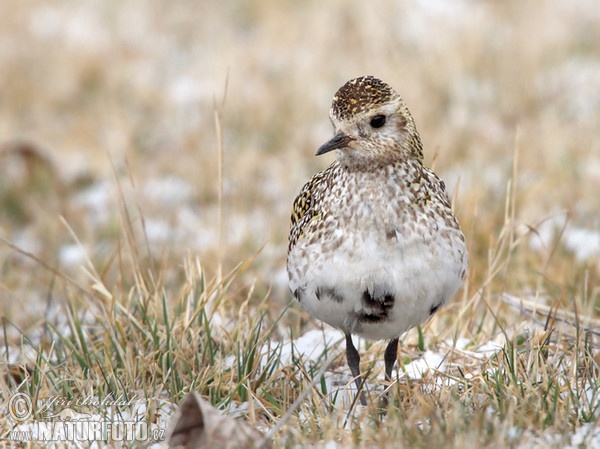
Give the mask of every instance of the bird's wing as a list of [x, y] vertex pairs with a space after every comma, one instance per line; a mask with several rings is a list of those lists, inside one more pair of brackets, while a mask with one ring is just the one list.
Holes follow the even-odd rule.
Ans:
[[447, 209], [451, 210], [451, 203], [448, 195], [446, 191], [446, 187], [444, 181], [440, 178], [429, 168], [423, 166], [422, 170], [422, 174], [426, 177], [428, 182], [431, 187], [429, 190], [435, 195], [437, 200], [443, 204]]
[[327, 171], [315, 174], [303, 187], [294, 201], [291, 217], [291, 228], [288, 241], [288, 251], [292, 249], [303, 234], [305, 229], [308, 224], [318, 213], [315, 203], [316, 188], [322, 181]]

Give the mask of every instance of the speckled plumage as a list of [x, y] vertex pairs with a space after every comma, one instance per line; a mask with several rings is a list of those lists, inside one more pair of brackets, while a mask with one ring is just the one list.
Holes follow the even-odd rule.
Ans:
[[313, 176], [294, 201], [287, 262], [291, 290], [298, 301], [311, 315], [341, 330], [346, 334], [348, 362], [354, 375], [359, 379], [357, 353], [349, 336], [355, 334], [371, 339], [391, 339], [386, 352], [386, 376], [389, 380], [396, 356], [398, 337], [407, 330], [425, 321], [452, 297], [462, 282], [467, 266], [467, 254], [464, 237], [453, 214], [443, 181], [422, 164], [422, 144], [411, 115], [399, 94], [388, 85], [373, 77], [361, 77], [348, 82], [335, 93], [330, 113], [336, 135], [318, 150], [317, 154], [335, 150], [338, 158], [326, 170]]

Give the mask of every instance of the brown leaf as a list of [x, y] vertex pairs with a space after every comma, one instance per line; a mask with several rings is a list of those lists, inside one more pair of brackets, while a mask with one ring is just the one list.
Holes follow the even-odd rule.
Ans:
[[171, 420], [172, 430], [168, 441], [169, 447], [180, 447], [192, 449], [207, 449], [212, 448], [235, 449], [271, 448], [270, 441], [263, 444], [264, 436], [258, 430], [242, 422], [229, 417], [223, 414], [204, 400], [196, 393], [190, 393], [182, 401], [179, 408]]

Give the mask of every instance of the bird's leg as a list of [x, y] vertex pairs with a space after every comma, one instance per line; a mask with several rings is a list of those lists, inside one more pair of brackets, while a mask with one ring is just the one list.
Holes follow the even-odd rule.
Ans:
[[393, 368], [397, 359], [398, 346], [399, 338], [396, 338], [391, 340], [385, 350], [384, 356], [385, 366], [385, 379], [389, 382], [393, 381], [391, 377]]
[[358, 390], [359, 399], [362, 405], [366, 406], [367, 404], [363, 390], [363, 379], [360, 374], [360, 356], [354, 345], [350, 334], [346, 334], [346, 356], [348, 365], [355, 380], [356, 385]]
[[[390, 341], [386, 348], [384, 353], [385, 371], [385, 378], [390, 384], [392, 381], [392, 374], [393, 368], [397, 359], [398, 346], [399, 338], [395, 338]], [[386, 408], [388, 402], [389, 389], [381, 399], [381, 406]]]

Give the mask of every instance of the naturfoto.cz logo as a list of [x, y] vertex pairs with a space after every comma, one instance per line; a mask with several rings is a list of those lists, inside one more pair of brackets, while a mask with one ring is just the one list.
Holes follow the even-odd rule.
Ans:
[[[120, 419], [116, 418], [112, 420], [96, 417], [86, 413], [79, 413], [73, 406], [120, 406], [129, 405], [131, 401], [125, 401], [121, 398], [115, 399], [108, 397], [102, 401], [92, 398], [85, 398], [75, 401], [57, 397], [47, 398], [39, 407], [38, 414], [44, 417], [40, 420], [31, 420], [34, 410], [32, 397], [25, 393], [15, 393], [9, 398], [8, 405], [9, 416], [15, 421], [16, 427], [8, 434], [8, 439], [14, 441], [70, 441], [74, 442], [95, 441], [108, 441], [123, 442], [160, 441], [165, 439], [165, 429], [149, 428], [148, 422]], [[63, 407], [58, 413], [47, 413], [51, 408], [56, 406]]]

